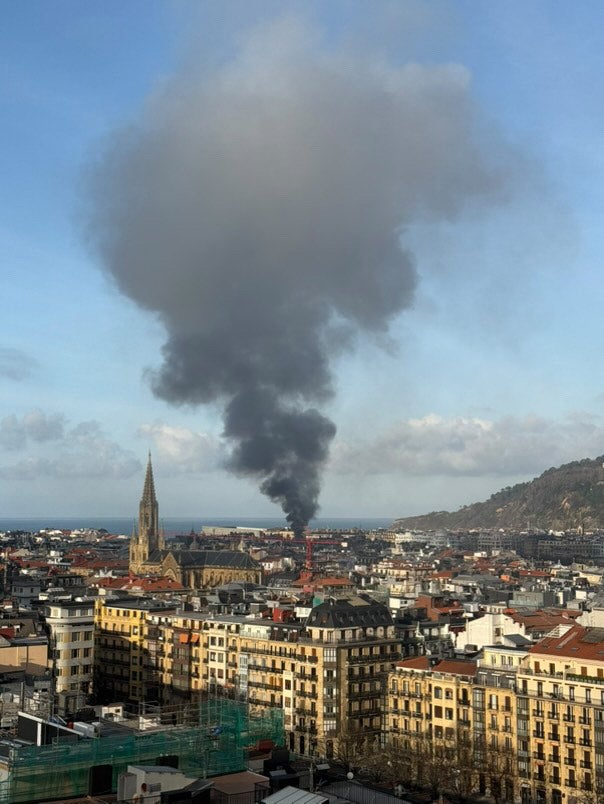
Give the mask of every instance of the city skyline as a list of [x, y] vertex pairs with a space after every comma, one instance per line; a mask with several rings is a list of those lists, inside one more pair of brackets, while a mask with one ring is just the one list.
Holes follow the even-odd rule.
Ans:
[[414, 296], [383, 319], [389, 326], [355, 331], [355, 346], [332, 360], [335, 394], [321, 408], [337, 425], [320, 497], [321, 516], [403, 516], [475, 502], [506, 485], [532, 478], [553, 465], [604, 453], [603, 389], [597, 368], [603, 284], [598, 272], [602, 240], [597, 224], [602, 203], [601, 114], [595, 94], [602, 59], [601, 6], [589, 2], [576, 9], [545, 3], [510, 3], [501, 8], [464, 3], [378, 3], [370, 10], [363, 3], [334, 2], [324, 4], [230, 3], [74, 3], [8, 6], [2, 40], [5, 65], [2, 216], [0, 230], [6, 266], [3, 285], [4, 322], [0, 361], [4, 403], [0, 415], [1, 516], [83, 515], [130, 516], [135, 510], [148, 448], [152, 450], [164, 515], [279, 516], [279, 509], [260, 494], [255, 479], [236, 479], [222, 468], [227, 450], [218, 406], [172, 405], [154, 396], [145, 372], [159, 369], [166, 332], [158, 315], [141, 309], [117, 290], [88, 244], [85, 178], [119, 130], [135, 125], [170, 83], [194, 68], [206, 79], [239, 66], [245, 53], [252, 71], [268, 63], [253, 48], [254, 42], [289, 45], [274, 63], [291, 65], [298, 55], [282, 30], [295, 28], [297, 45], [308, 62], [343, 59], [386, 73], [417, 64], [459, 92], [492, 187], [485, 193], [454, 187], [463, 200], [452, 210], [406, 216], [400, 244], [411, 255], [417, 280]]

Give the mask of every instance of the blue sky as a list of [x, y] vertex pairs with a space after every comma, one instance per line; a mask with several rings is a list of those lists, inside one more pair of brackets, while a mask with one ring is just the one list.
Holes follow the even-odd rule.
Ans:
[[461, 506], [565, 461], [604, 454], [604, 387], [599, 370], [604, 282], [601, 278], [603, 182], [603, 109], [599, 95], [604, 55], [601, 3], [351, 2], [291, 3], [247, 2], [5, 2], [0, 40], [2, 124], [0, 215], [2, 313], [0, 439], [0, 516], [129, 515], [136, 510], [147, 449], [152, 449], [162, 512], [167, 516], [269, 515], [280, 511], [260, 494], [255, 481], [234, 478], [221, 468], [225, 451], [219, 407], [174, 407], [153, 395], [143, 372], [160, 364], [165, 329], [154, 313], [144, 312], [112, 285], [83, 234], [84, 175], [116, 130], [135, 121], [151, 95], [194, 61], [211, 73], [236, 59], [249, 30], [287, 13], [304, 19], [326, 50], [354, 52], [369, 63], [460, 65], [470, 74], [469, 94], [485, 141], [514, 154], [514, 175], [505, 197], [493, 204], [471, 203], [453, 219], [418, 216], [406, 224], [403, 242], [413, 253], [419, 280], [413, 304], [392, 322], [388, 338], [360, 335], [356, 348], [334, 364], [337, 394], [324, 407], [339, 429], [325, 470], [321, 506], [326, 516], [401, 515]]

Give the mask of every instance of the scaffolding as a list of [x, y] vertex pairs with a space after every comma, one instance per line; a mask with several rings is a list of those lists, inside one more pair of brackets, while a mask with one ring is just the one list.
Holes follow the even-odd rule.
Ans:
[[12, 804], [86, 796], [96, 792], [90, 787], [91, 770], [104, 766], [110, 767], [112, 792], [116, 792], [118, 775], [134, 764], [148, 765], [178, 763], [179, 770], [194, 777], [207, 777], [245, 770], [248, 763], [248, 750], [263, 740], [272, 740], [275, 745], [283, 744], [283, 710], [275, 709], [252, 713], [244, 703], [227, 699], [212, 699], [197, 703], [167, 709], [147, 705], [121, 722], [101, 722], [101, 736], [67, 743], [59, 742], [41, 746], [25, 745], [10, 739], [0, 740], [0, 804]]

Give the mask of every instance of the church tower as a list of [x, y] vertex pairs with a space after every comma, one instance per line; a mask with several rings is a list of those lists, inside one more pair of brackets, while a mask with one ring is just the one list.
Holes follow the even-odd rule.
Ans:
[[148, 461], [142, 497], [139, 506], [138, 531], [132, 534], [130, 545], [129, 568], [131, 573], [138, 574], [144, 571], [143, 565], [157, 549], [163, 550], [165, 546], [163, 534], [159, 527], [158, 504], [155, 492], [153, 473], [150, 452]]

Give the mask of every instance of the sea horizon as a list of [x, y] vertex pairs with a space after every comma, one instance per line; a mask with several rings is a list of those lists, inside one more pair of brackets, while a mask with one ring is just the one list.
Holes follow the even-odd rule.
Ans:
[[[132, 517], [72, 516], [22, 517], [0, 517], [0, 531], [19, 531], [35, 532], [46, 529], [64, 530], [91, 529], [105, 530], [114, 535], [130, 535], [138, 520]], [[188, 534], [192, 529], [198, 533], [203, 526], [230, 527], [271, 528], [287, 527], [287, 521], [282, 517], [237, 516], [227, 517], [184, 517], [165, 517], [161, 519], [161, 524], [166, 535]], [[356, 528], [363, 530], [369, 530], [388, 527], [394, 521], [395, 517], [330, 517], [326, 516], [312, 519], [309, 526], [314, 529], [323, 529], [344, 530]]]

